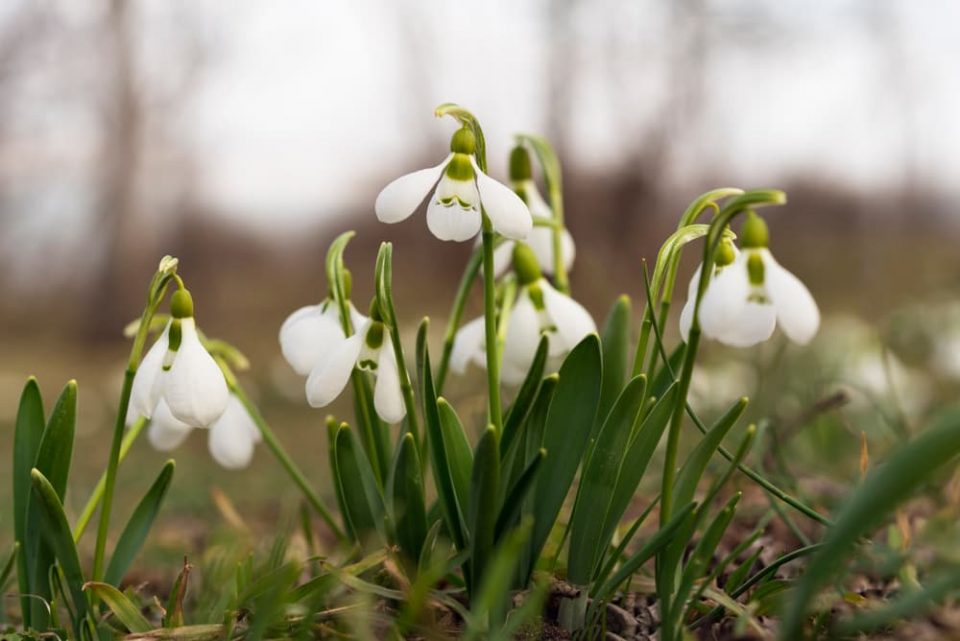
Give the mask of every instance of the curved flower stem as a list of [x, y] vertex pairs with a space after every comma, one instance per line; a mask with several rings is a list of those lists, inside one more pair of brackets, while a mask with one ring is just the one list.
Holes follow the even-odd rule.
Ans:
[[299, 488], [308, 502], [329, 527], [340, 543], [348, 541], [347, 537], [319, 496], [314, 491], [300, 469], [287, 453], [255, 405], [249, 398], [237, 380], [228, 380], [231, 392], [236, 395], [256, 425], [263, 437], [264, 442], [274, 455], [293, 481]]
[[[106, 472], [104, 472], [91, 494], [73, 528], [74, 541], [78, 542], [84, 533], [96, 509], [99, 505], [104, 495], [106, 482]], [[134, 443], [149, 421], [143, 417], [139, 417], [123, 436], [117, 464], [122, 463]]]
[[493, 258], [494, 244], [494, 234], [490, 220], [484, 211], [482, 236], [483, 250], [484, 306], [486, 354], [488, 379], [489, 423], [493, 425], [497, 436], [501, 436], [503, 425], [500, 394], [500, 362], [498, 357], [497, 340], [497, 329], [494, 264]]
[[475, 249], [469, 260], [461, 278], [451, 309], [445, 331], [443, 345], [435, 382], [437, 396], [441, 397], [457, 332], [459, 328], [466, 303], [472, 285], [478, 274], [483, 263], [483, 249], [481, 245]]

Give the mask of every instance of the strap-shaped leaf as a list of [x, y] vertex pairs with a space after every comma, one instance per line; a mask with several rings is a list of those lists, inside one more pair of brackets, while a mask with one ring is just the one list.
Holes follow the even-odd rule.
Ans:
[[79, 639], [81, 622], [89, 612], [89, 605], [83, 587], [85, 582], [70, 528], [59, 497], [54, 487], [41, 471], [35, 468], [31, 473], [33, 490], [31, 504], [36, 506], [40, 536], [52, 551], [63, 572], [73, 604], [76, 617], [73, 625]]
[[498, 439], [494, 427], [487, 427], [478, 444], [472, 472], [468, 522], [470, 527], [471, 575], [472, 580], [471, 593], [475, 595], [481, 581], [493, 548], [498, 505], [500, 470]]
[[443, 441], [452, 479], [458, 502], [464, 514], [470, 498], [470, 491], [471, 477], [474, 464], [473, 460], [474, 456], [462, 424], [454, 408], [443, 398], [439, 398], [437, 402], [443, 436]]
[[124, 594], [110, 584], [98, 582], [89, 582], [84, 585], [84, 589], [92, 593], [107, 606], [120, 622], [132, 633], [142, 633], [150, 631], [153, 627], [142, 615], [139, 608]]
[[395, 529], [396, 541], [408, 560], [415, 562], [419, 559], [424, 540], [427, 533], [427, 523], [422, 476], [423, 472], [413, 433], [407, 432], [400, 439], [388, 485], [391, 519]]
[[547, 454], [546, 449], [541, 449], [522, 472], [506, 494], [497, 520], [495, 532], [495, 541], [499, 542], [509, 529], [514, 526], [519, 519], [524, 502], [534, 486], [541, 465]]
[[601, 335], [603, 362], [603, 378], [598, 415], [605, 418], [627, 382], [630, 354], [630, 329], [632, 310], [631, 299], [626, 295], [620, 295], [611, 308], [604, 323]]
[[153, 524], [172, 481], [175, 465], [174, 460], [167, 460], [156, 479], [136, 508], [124, 529], [118, 541], [105, 574], [105, 582], [111, 585], [119, 585], [129, 567], [139, 552]]
[[644, 403], [646, 390], [646, 377], [641, 375], [634, 378], [623, 390], [603, 424], [589, 460], [581, 476], [575, 507], [571, 519], [568, 571], [568, 579], [575, 585], [586, 585], [592, 577], [603, 551], [609, 545], [609, 539], [603, 539], [605, 533], [605, 520], [618, 478], [634, 424]]
[[595, 333], [585, 338], [570, 352], [560, 369], [559, 380], [547, 416], [542, 446], [548, 451], [549, 456], [542, 465], [535, 491], [533, 504], [534, 524], [530, 542], [531, 560], [535, 562], [548, 538], [587, 448], [596, 416], [602, 376], [602, 364], [599, 340]]
[[341, 490], [348, 519], [352, 523], [352, 528], [362, 543], [375, 531], [385, 540], [385, 535], [383, 519], [384, 511], [383, 501], [369, 461], [363, 449], [356, 446], [350, 427], [342, 423], [335, 438], [336, 481]]
[[541, 338], [532, 363], [511, 407], [507, 413], [504, 423], [503, 435], [500, 445], [501, 457], [506, 458], [508, 451], [522, 433], [522, 427], [529, 414], [541, 384], [549, 350], [549, 337], [545, 333]]
[[[39, 387], [35, 378], [29, 377], [21, 395], [15, 426], [12, 463], [13, 513], [15, 540], [22, 548], [16, 558], [19, 593], [23, 595], [33, 594], [33, 588], [29, 581], [27, 545], [26, 547], [27, 509], [32, 485], [29, 472], [35, 465], [38, 452], [45, 425], [43, 403]], [[26, 627], [30, 625], [30, 604], [27, 596], [21, 596], [21, 609]]]

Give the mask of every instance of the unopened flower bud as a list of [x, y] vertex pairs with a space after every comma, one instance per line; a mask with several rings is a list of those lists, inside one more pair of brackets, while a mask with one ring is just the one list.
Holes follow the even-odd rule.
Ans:
[[763, 219], [757, 215], [753, 210], [747, 212], [747, 217], [741, 229], [741, 246], [746, 249], [751, 248], [767, 248], [769, 241], [769, 233], [767, 225]]
[[476, 149], [476, 137], [472, 130], [468, 127], [461, 127], [452, 135], [450, 146], [451, 152], [458, 154], [464, 154], [471, 155], [475, 153]]
[[530, 285], [541, 279], [542, 275], [536, 255], [533, 251], [527, 244], [520, 242], [516, 242], [513, 252], [513, 263], [514, 269], [522, 286]]
[[518, 182], [532, 179], [532, 168], [530, 156], [526, 147], [522, 145], [516, 145], [511, 152], [509, 163], [509, 176], [511, 181]]
[[184, 288], [180, 288], [172, 294], [171, 303], [171, 315], [174, 319], [191, 318], [194, 314], [194, 307], [192, 297], [188, 290]]
[[736, 251], [732, 241], [730, 239], [724, 238], [719, 245], [714, 261], [717, 267], [724, 267], [733, 263], [736, 257]]

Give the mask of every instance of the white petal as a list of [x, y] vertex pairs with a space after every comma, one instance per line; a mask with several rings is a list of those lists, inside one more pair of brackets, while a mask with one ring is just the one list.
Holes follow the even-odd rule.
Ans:
[[[283, 356], [295, 371], [302, 376], [307, 376], [332, 346], [345, 337], [337, 313], [336, 306], [331, 300], [324, 304], [303, 307], [291, 314], [281, 327], [279, 338]], [[332, 309], [334, 314], [325, 313]]]
[[192, 431], [192, 427], [174, 417], [165, 402], [161, 400], [156, 407], [148, 429], [148, 440], [154, 448], [160, 451], [171, 451], [180, 445]]
[[196, 331], [194, 319], [182, 319], [182, 340], [169, 371], [162, 373], [162, 394], [173, 415], [180, 420], [194, 427], [208, 427], [221, 415], [226, 407], [229, 395], [227, 385], [222, 372], [213, 358], [202, 345]]
[[324, 407], [334, 400], [341, 393], [348, 381], [364, 344], [366, 325], [358, 329], [357, 333], [339, 343], [327, 355], [324, 361], [320, 362], [310, 375], [306, 383], [306, 393], [309, 404], [313, 407]]
[[378, 196], [375, 202], [375, 210], [378, 220], [387, 223], [396, 223], [408, 218], [417, 208], [430, 191], [431, 187], [436, 184], [453, 154], [449, 154], [443, 162], [433, 167], [413, 172], [396, 179], [385, 187]]
[[[526, 240], [536, 256], [542, 272], [552, 275], [555, 271], [553, 244], [553, 229], [546, 227], [534, 227]], [[574, 242], [568, 230], [561, 229], [561, 253], [563, 257], [565, 269], [570, 270], [572, 266], [575, 253]]]
[[552, 219], [553, 215], [551, 208], [542, 197], [536, 184], [533, 180], [527, 180], [519, 183], [517, 188], [522, 192], [524, 201], [527, 205], [531, 215], [535, 218]]
[[689, 337], [689, 333], [692, 326], [695, 304], [699, 286], [701, 272], [703, 267], [702, 263], [697, 268], [689, 282], [686, 302], [681, 312], [679, 322], [679, 327], [682, 339], [686, 343]]
[[772, 335], [776, 325], [776, 311], [773, 305], [766, 303], [760, 303], [749, 299], [743, 309], [742, 315], [732, 324], [727, 331], [717, 336], [717, 340], [729, 346], [742, 348], [749, 347], [768, 340]]
[[482, 316], [472, 320], [461, 327], [456, 334], [449, 362], [451, 370], [459, 374], [464, 374], [469, 364], [473, 362], [485, 367], [485, 320]]
[[[494, 248], [494, 277], [497, 278], [504, 274], [512, 263], [512, 259], [515, 242], [510, 240], [504, 240]], [[481, 240], [479, 237], [477, 245], [481, 244]]]
[[[365, 325], [369, 319], [357, 310], [351, 301], [347, 301], [352, 326], [355, 331]], [[333, 316], [339, 324], [340, 321], [339, 312], [336, 308], [336, 305], [331, 305], [332, 309], [327, 309], [327, 314]], [[341, 331], [341, 336], [343, 335]]]
[[[481, 216], [474, 199], [472, 207], [464, 208], [455, 200], [446, 205], [441, 200], [445, 196], [440, 192], [445, 183], [456, 182], [442, 179], [436, 194], [432, 197], [427, 209], [427, 224], [432, 234], [441, 240], [462, 242], [471, 239], [479, 233], [481, 226]], [[468, 184], [472, 186], [472, 182], [462, 184]]]
[[160, 398], [160, 389], [158, 383], [158, 378], [162, 371], [162, 363], [168, 348], [168, 339], [169, 323], [139, 364], [132, 387], [126, 422], [128, 426], [140, 416], [150, 418]]
[[249, 465], [254, 453], [254, 444], [260, 440], [260, 433], [246, 409], [236, 396], [231, 395], [224, 413], [211, 427], [208, 443], [209, 450], [213, 458], [223, 467], [229, 469], [241, 469]]
[[816, 303], [808, 289], [798, 278], [778, 264], [769, 251], [764, 250], [762, 254], [765, 268], [765, 283], [767, 292], [776, 310], [777, 319], [785, 334], [792, 340], [800, 344], [806, 344], [813, 338], [819, 328], [820, 314]]
[[511, 312], [504, 347], [501, 368], [503, 381], [510, 384], [522, 382], [534, 358], [541, 336], [540, 317], [532, 302], [525, 287], [518, 297]]
[[477, 185], [484, 210], [489, 218], [494, 229], [502, 235], [515, 240], [523, 240], [528, 236], [533, 227], [532, 218], [526, 204], [513, 190], [491, 178], [482, 172], [476, 164], [475, 159], [471, 158], [476, 174]]
[[571, 350], [588, 334], [596, 332], [596, 325], [588, 311], [581, 305], [570, 297], [563, 294], [554, 289], [545, 279], [541, 279], [540, 284], [543, 293], [546, 310], [556, 329], [557, 336], [564, 352]]
[[406, 409], [403, 398], [395, 355], [390, 339], [386, 336], [379, 355], [374, 394], [374, 404], [378, 415], [387, 423], [396, 423], [403, 419], [406, 413]]
[[706, 336], [716, 339], [728, 332], [740, 318], [744, 311], [750, 292], [746, 261], [744, 254], [711, 279], [701, 302], [699, 317], [699, 323]]

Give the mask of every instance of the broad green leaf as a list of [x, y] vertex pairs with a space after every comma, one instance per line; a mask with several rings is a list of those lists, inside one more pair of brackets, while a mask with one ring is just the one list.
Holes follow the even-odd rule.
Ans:
[[614, 492], [634, 425], [644, 404], [646, 389], [646, 377], [641, 375], [632, 379], [623, 390], [603, 424], [581, 477], [571, 523], [568, 570], [568, 580], [575, 585], [586, 585], [592, 577], [599, 561], [610, 540], [602, 538], [606, 535], [605, 520]]
[[520, 475], [516, 481], [507, 492], [498, 516], [495, 531], [495, 541], [499, 542], [506, 533], [515, 523], [519, 519], [522, 509], [525, 500], [534, 486], [540, 467], [547, 454], [546, 449], [541, 449]]
[[82, 588], [85, 582], [71, 531], [56, 490], [40, 470], [35, 468], [31, 473], [33, 488], [31, 504], [36, 506], [40, 534], [53, 553], [63, 572], [76, 611], [75, 630], [79, 638], [80, 622], [89, 613], [88, 602]]
[[504, 422], [503, 435], [500, 446], [501, 457], [506, 458], [508, 452], [521, 433], [521, 429], [525, 420], [529, 414], [541, 384], [549, 350], [549, 338], [545, 333], [541, 338], [532, 363], [515, 399], [508, 412]]
[[119, 585], [130, 565], [139, 552], [153, 524], [172, 481], [175, 465], [174, 460], [168, 460], [164, 465], [159, 475], [138, 505], [120, 536], [105, 574], [105, 582], [112, 585]]
[[383, 503], [368, 459], [362, 448], [356, 447], [350, 427], [342, 423], [336, 435], [335, 443], [336, 481], [342, 492], [348, 520], [361, 543], [366, 543], [372, 533], [377, 532], [383, 539], [384, 535], [383, 516], [384, 512]]
[[437, 404], [443, 436], [443, 442], [452, 480], [458, 503], [463, 514], [469, 502], [471, 478], [473, 466], [473, 453], [461, 422], [452, 406], [443, 398], [439, 398]]
[[604, 323], [601, 335], [603, 362], [603, 379], [598, 413], [601, 418], [605, 418], [627, 382], [627, 377], [630, 365], [630, 328], [632, 311], [631, 300], [627, 295], [620, 295], [611, 308]]
[[822, 547], [810, 561], [789, 602], [782, 622], [781, 639], [793, 639], [799, 637], [810, 601], [820, 588], [827, 583], [836, 572], [845, 566], [852, 549], [861, 537], [870, 532], [892, 511], [944, 465], [952, 461], [960, 451], [960, 412], [952, 411], [939, 418], [912, 441], [897, 449], [885, 464], [873, 469], [861, 485], [856, 488], [825, 535]]
[[[559, 378], [557, 374], [552, 374], [543, 380], [524, 430], [523, 439], [522, 459], [518, 455], [517, 462], [532, 461], [544, 450], [543, 444], [546, 421]], [[529, 582], [536, 559], [533, 551], [529, 545], [523, 547], [517, 577], [516, 588], [524, 588]], [[521, 514], [532, 519], [535, 511], [535, 491], [536, 485], [527, 492], [521, 508]], [[522, 472], [518, 471], [517, 480]], [[515, 480], [511, 486], [516, 484]]]
[[471, 594], [475, 594], [485, 571], [494, 545], [494, 538], [498, 508], [497, 504], [498, 500], [500, 473], [499, 447], [496, 432], [493, 427], [487, 427], [478, 444], [472, 472], [468, 519], [471, 557], [471, 571], [472, 577]]
[[441, 420], [434, 386], [429, 354], [429, 350], [424, 344], [423, 361], [424, 384], [423, 406], [426, 430], [427, 444], [432, 460], [433, 475], [438, 497], [438, 504], [447, 530], [458, 550], [466, 550], [466, 540], [463, 531], [463, 521], [466, 505], [459, 502], [451, 474], [451, 463], [448, 457], [448, 450], [444, 442], [444, 430]]
[[[27, 519], [27, 511], [32, 485], [29, 472], [35, 465], [44, 428], [44, 414], [42, 398], [36, 378], [30, 377], [22, 392], [15, 424], [12, 471], [13, 505], [13, 516], [15, 540], [21, 547], [21, 552], [16, 558], [19, 593], [25, 595], [34, 593], [33, 588], [29, 580], [28, 560], [35, 556], [36, 543], [32, 544], [33, 549], [28, 552], [29, 545], [26, 539]], [[21, 596], [21, 609], [26, 627], [30, 624], [30, 604], [27, 596]]]
[[391, 513], [396, 535], [396, 540], [401, 550], [409, 560], [415, 562], [419, 559], [424, 540], [427, 533], [427, 526], [422, 477], [422, 468], [413, 435], [407, 431], [400, 440], [395, 457], [395, 462], [388, 485]]
[[621, 462], [615, 487], [611, 496], [606, 514], [603, 518], [603, 530], [599, 537], [602, 542], [610, 541], [620, 520], [630, 504], [670, 418], [677, 393], [677, 386], [673, 384], [646, 414], [632, 436]]
[[84, 585], [84, 589], [91, 592], [106, 605], [122, 624], [132, 633], [142, 633], [150, 631], [153, 627], [142, 615], [139, 608], [124, 594], [111, 585], [98, 582], [89, 582]]
[[569, 354], [560, 369], [558, 382], [547, 416], [542, 445], [549, 455], [542, 466], [533, 496], [534, 523], [530, 543], [531, 559], [536, 561], [553, 527], [587, 447], [596, 417], [602, 374], [602, 363], [598, 335], [591, 334], [580, 342]]
[[741, 398], [730, 407], [724, 415], [719, 418], [690, 454], [681, 468], [674, 485], [674, 500], [676, 505], [682, 505], [692, 501], [698, 484], [711, 459], [721, 445], [725, 436], [741, 416], [748, 402], [746, 398]]

